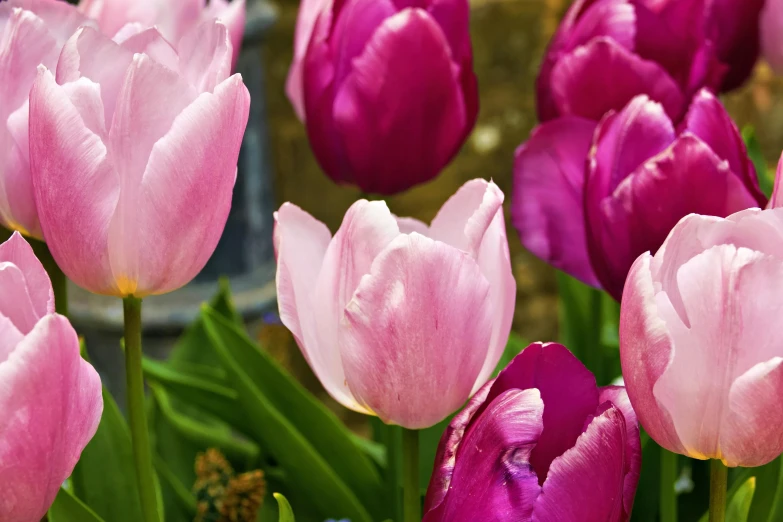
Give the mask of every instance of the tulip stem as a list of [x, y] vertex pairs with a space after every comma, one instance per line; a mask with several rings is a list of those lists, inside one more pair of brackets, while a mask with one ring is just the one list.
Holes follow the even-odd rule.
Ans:
[[710, 490], [709, 513], [709, 522], [724, 522], [726, 510], [728, 469], [721, 460], [714, 459], [710, 461]]
[[141, 300], [130, 296], [123, 299], [125, 336], [126, 376], [129, 418], [135, 467], [142, 509], [144, 516], [144, 522], [160, 522], [155, 489], [155, 482], [152, 464], [152, 455], [145, 409], [145, 398], [142, 368], [141, 317]]
[[668, 522], [676, 522], [678, 515], [675, 485], [677, 479], [678, 465], [678, 455], [661, 447], [660, 470], [660, 520]]
[[404, 522], [421, 522], [421, 499], [419, 481], [419, 435], [417, 430], [403, 429], [402, 441], [403, 453], [403, 518]]

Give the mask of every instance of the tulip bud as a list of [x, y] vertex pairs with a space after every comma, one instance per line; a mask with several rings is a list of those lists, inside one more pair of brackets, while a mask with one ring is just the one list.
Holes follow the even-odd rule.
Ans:
[[690, 215], [680, 221], [655, 255], [643, 254], [633, 264], [623, 294], [619, 335], [622, 370], [630, 399], [644, 429], [657, 442], [668, 450], [701, 459], [721, 459], [728, 466], [756, 467], [768, 463], [783, 452], [783, 403], [780, 399], [783, 388], [783, 350], [773, 325], [783, 313], [783, 209], [749, 209], [724, 218]]
[[516, 183], [511, 215], [525, 246], [537, 255], [586, 282], [603, 288], [619, 300], [628, 271], [637, 256], [646, 251], [656, 251], [678, 220], [690, 213], [725, 216], [743, 209], [766, 205], [766, 199], [760, 191], [755, 171], [736, 127], [718, 100], [706, 90], [701, 90], [693, 99], [682, 123], [676, 128], [661, 105], [644, 96], [635, 97], [621, 112], [608, 114], [596, 128], [588, 119], [564, 118], [542, 125], [517, 152], [515, 167]]
[[15, 234], [0, 246], [0, 384], [0, 492], [0, 521], [37, 522], [44, 516], [56, 497], [61, 485], [71, 473], [82, 451], [97, 430], [103, 407], [101, 383], [98, 374], [80, 355], [78, 337], [65, 317], [54, 314], [54, 298], [51, 284], [43, 267], [21, 235]]
[[97, 21], [102, 31], [108, 35], [114, 35], [128, 24], [139, 24], [144, 28], [155, 27], [171, 44], [177, 44], [188, 31], [202, 23], [218, 19], [227, 26], [233, 50], [233, 62], [235, 65], [241, 46], [245, 22], [245, 0], [211, 0], [207, 3], [203, 0], [82, 0], [79, 4], [79, 10], [89, 17]]
[[475, 124], [478, 108], [477, 86], [472, 67], [472, 53], [468, 26], [469, 8], [467, 0], [426, 0], [415, 7], [402, 7], [391, 0], [350, 0], [343, 2], [324, 0], [304, 0], [300, 9], [295, 42], [295, 54], [287, 85], [288, 95], [301, 119], [305, 120], [312, 148], [325, 173], [336, 182], [358, 185], [364, 192], [392, 194], [434, 178], [456, 153]]
[[54, 68], [63, 44], [86, 19], [73, 7], [64, 2], [49, 0], [11, 0], [0, 3], [0, 62], [0, 225], [38, 239], [42, 237], [32, 189], [28, 148], [28, 95], [40, 63]]
[[500, 522], [533, 521], [542, 522], [626, 522], [630, 518], [641, 465], [641, 442], [636, 416], [622, 387], [616, 386], [597, 388], [594, 376], [562, 345], [535, 343], [526, 348], [493, 381], [486, 384], [451, 422], [439, 444], [434, 470], [426, 496], [424, 522], [472, 522], [485, 519]]
[[49, 70], [41, 69], [30, 94], [30, 151], [34, 190], [43, 232], [55, 260], [70, 280], [95, 293], [125, 297], [166, 293], [185, 285], [202, 269], [217, 245], [229, 212], [239, 149], [249, 113], [249, 95], [239, 75], [229, 76], [231, 55], [226, 28], [219, 22], [207, 22], [184, 36], [177, 51], [153, 28], [128, 36], [120, 45], [91, 29], [81, 29], [65, 45], [57, 69], [57, 82]]
[[457, 409], [490, 377], [504, 349], [510, 331], [516, 288], [512, 274], [502, 210], [503, 193], [492, 183], [476, 180], [467, 183], [444, 205], [429, 227], [418, 220], [394, 217], [383, 202], [358, 201], [351, 206], [334, 238], [325, 226], [292, 204], [284, 204], [276, 215], [275, 241], [278, 259], [277, 288], [281, 321], [291, 330], [310, 365], [328, 392], [340, 403], [359, 412], [377, 415], [385, 422], [416, 429], [434, 425]]

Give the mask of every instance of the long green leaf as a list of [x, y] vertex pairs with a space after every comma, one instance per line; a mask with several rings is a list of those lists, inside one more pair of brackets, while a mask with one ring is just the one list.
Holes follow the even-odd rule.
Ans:
[[274, 493], [274, 498], [277, 500], [279, 508], [279, 522], [295, 522], [293, 511], [290, 504], [287, 500], [282, 494], [278, 493]]
[[[362, 467], [345, 469], [348, 462], [366, 462], [369, 473], [377, 475], [370, 462], [343, 432], [338, 432], [344, 439], [334, 437], [335, 428], [343, 428], [336, 420], [329, 417], [324, 408], [309, 396], [266, 355], [262, 352], [236, 327], [211, 309], [205, 308], [202, 315], [206, 331], [223, 365], [229, 373], [247, 415], [253, 422], [253, 435], [277, 460], [297, 489], [296, 493], [301, 495], [326, 516], [345, 516], [356, 522], [369, 522], [372, 518], [357, 497], [325, 459], [338, 455], [340, 467], [349, 472], [363, 473]], [[312, 440], [308, 440], [299, 430], [299, 426], [315, 432]], [[313, 446], [317, 440], [327, 450], [321, 453]], [[368, 484], [357, 484], [355, 491], [366, 490]]]
[[746, 125], [741, 131], [742, 137], [746, 147], [748, 155], [752, 162], [755, 168], [760, 188], [767, 197], [770, 197], [774, 187], [774, 179], [770, 174], [760, 145], [755, 134], [754, 126], [750, 125]]
[[50, 508], [48, 514], [49, 522], [103, 522], [105, 521], [80, 500], [67, 490], [63, 488], [61, 488], [53, 504]]
[[750, 509], [756, 486], [756, 481], [755, 477], [751, 477], [741, 485], [736, 493], [728, 503], [726, 514], [726, 522], [747, 522]]

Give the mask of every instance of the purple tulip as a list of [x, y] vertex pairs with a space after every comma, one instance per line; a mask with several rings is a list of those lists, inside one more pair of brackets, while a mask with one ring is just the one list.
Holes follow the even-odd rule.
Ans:
[[287, 93], [301, 119], [305, 120], [312, 148], [323, 169], [336, 182], [358, 185], [365, 192], [388, 194], [399, 192], [435, 177], [457, 152], [475, 123], [478, 109], [477, 85], [472, 66], [472, 54], [468, 23], [469, 9], [467, 0], [423, 0], [416, 2], [401, 0], [303, 0], [297, 25], [294, 60], [288, 77]]
[[608, 110], [619, 110], [636, 95], [645, 94], [662, 104], [671, 117], [680, 118], [690, 96], [703, 86], [717, 92], [741, 85], [750, 73], [759, 53], [759, 16], [764, 0], [717, 0], [710, 2], [702, 0], [577, 0], [569, 10], [552, 40], [543, 62], [537, 83], [539, 119], [543, 122], [562, 116], [575, 115], [598, 121]]
[[504, 369], [495, 380], [486, 384], [451, 422], [439, 444], [434, 471], [426, 496], [424, 522], [625, 522], [630, 518], [641, 465], [640, 435], [636, 417], [623, 387], [613, 386], [597, 388], [594, 376], [563, 345], [536, 343], [529, 346]]
[[628, 271], [636, 258], [646, 251], [655, 252], [679, 219], [691, 213], [724, 217], [737, 211], [766, 204], [766, 199], [759, 189], [756, 174], [737, 128], [716, 97], [703, 88], [693, 99], [680, 125], [673, 124], [662, 105], [643, 95], [636, 97], [621, 111], [608, 114], [598, 126], [586, 119], [569, 117], [548, 122], [534, 131], [529, 141], [519, 148], [516, 157], [512, 217], [524, 245], [536, 255], [587, 283], [602, 287], [619, 300]]

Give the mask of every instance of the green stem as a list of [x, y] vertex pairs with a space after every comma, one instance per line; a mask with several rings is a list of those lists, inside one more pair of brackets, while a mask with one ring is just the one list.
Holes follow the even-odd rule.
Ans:
[[660, 509], [661, 521], [670, 522], [676, 522], [678, 513], [677, 508], [677, 502], [675, 488], [675, 483], [677, 479], [678, 465], [678, 455], [661, 447], [660, 452], [661, 457], [660, 462]]
[[44, 267], [52, 283], [55, 302], [55, 311], [59, 314], [66, 316], [68, 315], [68, 303], [67, 286], [68, 280], [52, 256], [50, 251], [47, 245], [40, 241], [32, 239], [28, 239], [34, 251]]
[[714, 459], [710, 461], [710, 489], [709, 512], [709, 522], [724, 522], [725, 518], [727, 497], [727, 490], [728, 468], [719, 460]]
[[603, 369], [604, 364], [603, 357], [602, 332], [603, 327], [602, 306], [602, 291], [591, 288], [589, 297], [588, 323], [583, 331], [588, 339], [585, 348], [585, 355], [586, 365], [595, 375], [596, 383], [600, 386], [608, 384], [604, 382]]
[[126, 375], [129, 418], [136, 473], [142, 509], [145, 518], [144, 522], [160, 522], [156, 497], [151, 448], [145, 410], [145, 399], [142, 369], [141, 316], [141, 300], [130, 296], [123, 299], [125, 336]]
[[403, 502], [404, 522], [421, 522], [421, 502], [419, 482], [419, 436], [418, 431], [405, 429], [404, 428], [402, 437], [403, 459]]

